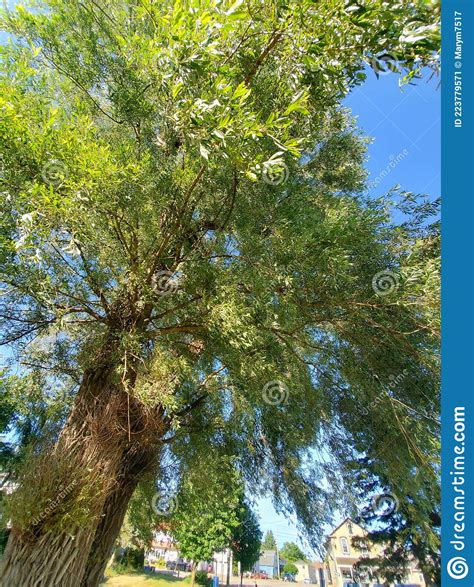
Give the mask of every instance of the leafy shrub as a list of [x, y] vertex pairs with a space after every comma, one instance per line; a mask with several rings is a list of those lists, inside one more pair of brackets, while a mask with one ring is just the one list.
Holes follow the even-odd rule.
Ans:
[[298, 572], [298, 568], [293, 563], [289, 562], [283, 567], [283, 572], [286, 573], [293, 575], [296, 575]]
[[210, 578], [208, 577], [208, 573], [205, 571], [197, 571], [195, 577], [195, 583], [199, 585], [201, 585], [205, 587], [210, 587], [210, 586], [212, 582]]
[[116, 552], [114, 566], [115, 570], [119, 570], [124, 572], [128, 570], [139, 570], [143, 569], [144, 563], [144, 550], [130, 547], [124, 549], [120, 549], [122, 552]]

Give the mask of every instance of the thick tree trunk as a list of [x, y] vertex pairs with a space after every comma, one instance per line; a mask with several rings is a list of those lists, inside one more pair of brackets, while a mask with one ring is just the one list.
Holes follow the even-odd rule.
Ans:
[[128, 504], [135, 488], [136, 484], [129, 483], [127, 484], [119, 484], [118, 488], [106, 501], [101, 518], [96, 530], [81, 583], [81, 587], [97, 587], [104, 574], [108, 561], [112, 553], [113, 549], [124, 519]]
[[91, 540], [91, 530], [77, 533], [73, 536], [66, 533], [47, 532], [33, 543], [26, 541], [12, 531], [2, 562], [2, 576], [0, 582], [1, 587], [54, 587], [78, 587], [86, 560]]
[[[77, 587], [81, 585], [97, 585], [97, 577], [110, 553], [109, 542], [116, 539], [128, 503], [139, 476], [135, 469], [130, 476], [127, 469], [135, 457], [142, 467], [149, 462], [154, 441], [160, 438], [160, 422], [158, 418], [148, 420], [140, 404], [131, 398], [122, 387], [113, 382], [113, 367], [106, 357], [95, 368], [86, 372], [70, 416], [55, 447], [25, 474], [18, 495], [24, 495], [27, 503], [48, 504], [26, 524], [24, 519], [18, 522], [13, 516], [12, 530], [0, 568], [0, 587]], [[89, 559], [90, 551], [99, 545], [95, 558]], [[141, 462], [145, 445], [148, 462]], [[117, 489], [124, 482], [125, 486], [123, 497]], [[115, 504], [117, 513], [112, 510]], [[85, 577], [86, 570], [90, 577]]]
[[124, 457], [121, 475], [114, 490], [108, 497], [104, 505], [99, 524], [98, 524], [82, 581], [81, 587], [97, 587], [105, 571], [123, 522], [129, 502], [141, 476], [152, 466], [156, 459], [157, 455], [144, 449], [140, 455], [130, 451]]

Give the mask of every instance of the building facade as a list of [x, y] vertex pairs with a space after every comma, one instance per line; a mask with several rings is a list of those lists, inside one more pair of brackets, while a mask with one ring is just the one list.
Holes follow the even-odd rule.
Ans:
[[[352, 542], [353, 538], [366, 538], [367, 532], [361, 526], [349, 519], [345, 519], [329, 536], [326, 545], [325, 573], [327, 582], [325, 587], [351, 587], [359, 584], [365, 587], [382, 587], [373, 580], [368, 573], [356, 568], [357, 563], [363, 558], [374, 558], [379, 557], [383, 549], [380, 545], [374, 545], [362, 540], [360, 548], [356, 548]], [[426, 587], [423, 575], [414, 560], [402, 582], [394, 587]]]
[[166, 563], [174, 563], [179, 561], [179, 554], [177, 546], [173, 539], [169, 536], [161, 532], [157, 532], [154, 536], [151, 547], [147, 554], [147, 559], [151, 561], [163, 560]]
[[279, 560], [279, 556], [277, 550], [264, 550], [261, 554], [259, 559], [255, 566], [255, 571], [258, 573], [266, 573], [269, 578], [277, 578], [280, 574], [281, 569], [282, 565], [282, 561]]
[[322, 587], [326, 587], [326, 581], [325, 564], [318, 562], [297, 561], [294, 563], [298, 570], [295, 578], [298, 583], [303, 583], [315, 585]]

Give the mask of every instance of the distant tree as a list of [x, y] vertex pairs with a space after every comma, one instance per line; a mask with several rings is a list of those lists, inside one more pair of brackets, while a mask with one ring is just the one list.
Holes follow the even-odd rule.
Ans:
[[[368, 530], [367, 540], [382, 547], [381, 556], [368, 559], [363, 559], [360, 564], [388, 583], [400, 582], [407, 569], [415, 558], [427, 585], [439, 585], [441, 578], [440, 546], [441, 534], [439, 459], [439, 443], [431, 445], [433, 451], [428, 462], [419, 462], [413, 465], [411, 477], [404, 478], [400, 477], [396, 485], [392, 486], [381, 462], [375, 458], [364, 457], [355, 460], [353, 464], [353, 480], [361, 499], [367, 501], [367, 496], [373, 496], [361, 511], [358, 519]], [[420, 434], [420, 427], [413, 426], [411, 430], [413, 435]], [[361, 541], [356, 537], [352, 540], [356, 547]], [[388, 507], [383, 504], [385, 495], [388, 499]], [[401, 456], [404, 448], [400, 447], [396, 450]], [[429, 439], [427, 435], [424, 446], [429, 446]]]
[[280, 556], [284, 559], [290, 562], [294, 562], [298, 560], [306, 560], [306, 556], [305, 554], [296, 543], [292, 542], [285, 542], [280, 552]]
[[275, 550], [277, 546], [275, 538], [272, 531], [270, 530], [265, 533], [265, 535], [262, 544], [262, 549], [267, 550]]
[[298, 572], [298, 570], [295, 564], [291, 562], [289, 562], [285, 564], [283, 568], [283, 572], [286, 573], [293, 575], [296, 575]]
[[171, 500], [171, 521], [170, 532], [177, 542], [181, 555], [193, 561], [191, 585], [195, 583], [196, 565], [199, 561], [211, 561], [214, 552], [228, 547], [232, 540], [233, 533], [240, 523], [238, 513], [240, 503], [242, 488], [241, 480], [231, 461], [227, 459], [222, 459], [216, 463], [211, 459], [200, 463], [201, 467], [190, 471], [183, 481], [175, 498]]
[[236, 561], [240, 563], [240, 580], [241, 586], [244, 571], [251, 570], [259, 558], [262, 546], [262, 533], [260, 529], [257, 517], [246, 500], [242, 497], [238, 510], [238, 516], [239, 524], [234, 530], [232, 538], [232, 550]]
[[[418, 509], [418, 504], [416, 499], [411, 499], [409, 504], [401, 504], [395, 512], [385, 516], [378, 516], [376, 527], [369, 531], [363, 542], [370, 542], [377, 545], [381, 548], [380, 555], [376, 557], [365, 557], [361, 559], [357, 566], [359, 570], [368, 570], [372, 576], [389, 583], [400, 583], [415, 559], [424, 578], [425, 584], [429, 586], [440, 585], [441, 575], [440, 541], [441, 535], [441, 521], [439, 509], [439, 505], [432, 504], [430, 513]], [[352, 542], [357, 548], [361, 543], [361, 539], [356, 537]]]

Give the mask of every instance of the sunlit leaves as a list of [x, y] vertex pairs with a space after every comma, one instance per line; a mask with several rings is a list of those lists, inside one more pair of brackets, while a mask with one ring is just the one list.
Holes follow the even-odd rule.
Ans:
[[[374, 404], [383, 383], [406, 369], [410, 375], [389, 389], [394, 399], [410, 408], [436, 408], [437, 358], [437, 226], [427, 227], [436, 209], [412, 194], [397, 195], [407, 220], [396, 227], [390, 224], [386, 201], [370, 201], [365, 194], [366, 143], [339, 100], [371, 73], [364, 66], [383, 51], [393, 51], [401, 73], [416, 78], [420, 66], [435, 64], [437, 8], [423, 3], [354, 2], [297, 0], [288, 3], [195, 1], [153, 2], [51, 0], [47, 8], [7, 10], [2, 18], [16, 40], [5, 49], [1, 133], [3, 164], [2, 274], [5, 294], [1, 299], [4, 340], [13, 344], [17, 359], [33, 358], [54, 376], [44, 384], [66, 380], [96, 366], [97, 351], [106, 345], [113, 379], [145, 407], [162, 415], [171, 452], [183, 466], [213, 446], [238, 456], [239, 469], [255, 491], [271, 491], [282, 511], [295, 511], [301, 524], [316, 538], [339, 498], [338, 479], [350, 451], [374, 450], [392, 476], [401, 468], [384, 451], [383, 439], [400, 440], [404, 431], [395, 417], [387, 421], [388, 398]], [[387, 269], [399, 275], [400, 291], [382, 300], [371, 287], [374, 274]], [[261, 390], [276, 380], [285, 385], [286, 401], [269, 404]], [[414, 447], [433, 432], [416, 416]], [[175, 286], [165, 293], [157, 286], [163, 272]], [[331, 466], [311, 450], [324, 445]], [[371, 413], [370, 423], [361, 416], [362, 407]], [[411, 467], [409, 459], [402, 473], [407, 480]], [[63, 344], [49, 344], [53, 332]], [[131, 363], [135, 373], [125, 380]]]

